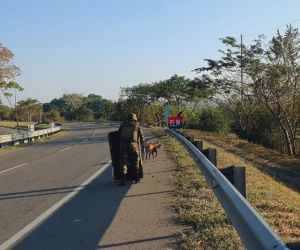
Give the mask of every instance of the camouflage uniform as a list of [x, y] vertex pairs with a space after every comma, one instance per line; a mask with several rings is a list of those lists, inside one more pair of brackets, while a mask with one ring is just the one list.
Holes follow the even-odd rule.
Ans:
[[144, 144], [144, 138], [140, 123], [137, 120], [135, 115], [131, 114], [130, 119], [122, 123], [119, 129], [120, 135], [120, 150], [121, 154], [120, 161], [120, 168], [121, 166], [120, 172], [122, 177], [122, 182], [126, 181], [125, 180], [125, 174], [128, 174], [128, 177], [130, 177], [137, 182], [140, 177], [140, 152], [139, 143]]

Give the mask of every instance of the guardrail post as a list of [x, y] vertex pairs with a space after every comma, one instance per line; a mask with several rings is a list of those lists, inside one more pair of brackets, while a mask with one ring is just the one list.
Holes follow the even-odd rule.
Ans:
[[231, 166], [230, 167], [219, 169], [222, 174], [228, 179], [239, 192], [246, 198], [246, 171], [245, 167], [241, 167]]
[[300, 248], [300, 241], [298, 242], [287, 243], [286, 246], [291, 250], [299, 250]]
[[246, 168], [244, 167], [235, 167], [234, 172], [234, 180], [235, 186], [240, 193], [246, 198]]
[[204, 145], [203, 146], [203, 141], [201, 140], [195, 140], [193, 144], [194, 144], [194, 145], [198, 150], [203, 151]]
[[194, 144], [195, 138], [194, 136], [189, 135], [185, 137], [190, 141], [190, 142]]
[[209, 149], [202, 150], [202, 152], [211, 163], [215, 166], [217, 166], [217, 152], [215, 148], [207, 148]]

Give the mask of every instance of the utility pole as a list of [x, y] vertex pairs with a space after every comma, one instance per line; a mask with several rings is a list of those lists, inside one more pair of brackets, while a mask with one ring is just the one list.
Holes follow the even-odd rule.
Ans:
[[15, 89], [15, 116], [17, 124], [17, 128], [19, 134], [20, 132], [18, 119], [17, 104], [16, 89], [15, 87], [14, 91]]
[[240, 42], [240, 52], [241, 60], [240, 64], [241, 70], [241, 87], [240, 85], [241, 89], [241, 101], [242, 101], [244, 93], [242, 92], [244, 92], [243, 75], [243, 65], [244, 67], [243, 62], [243, 37], [241, 33]]

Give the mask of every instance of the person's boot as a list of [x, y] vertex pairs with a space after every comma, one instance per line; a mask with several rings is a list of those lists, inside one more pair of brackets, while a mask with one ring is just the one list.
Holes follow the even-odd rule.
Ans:
[[121, 186], [125, 186], [125, 175], [122, 175], [121, 178], [120, 183], [117, 185]]
[[135, 183], [136, 184], [140, 182], [140, 179], [138, 174], [137, 174], [134, 181]]

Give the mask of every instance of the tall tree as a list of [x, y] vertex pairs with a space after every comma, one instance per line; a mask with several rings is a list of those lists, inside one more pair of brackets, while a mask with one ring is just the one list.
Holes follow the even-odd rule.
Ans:
[[[223, 44], [228, 48], [224, 51], [221, 50], [222, 55], [221, 59], [217, 60], [207, 59], [208, 67], [204, 67], [195, 69], [199, 74], [206, 71], [211, 74], [211, 82], [217, 93], [216, 98], [217, 102], [225, 107], [232, 112], [236, 118], [240, 120], [240, 126], [246, 129], [253, 115], [253, 110], [256, 105], [264, 105], [272, 115], [274, 120], [281, 132], [282, 138], [287, 152], [291, 155], [295, 155], [296, 151], [295, 147], [297, 126], [299, 125], [300, 117], [300, 107], [299, 103], [300, 91], [300, 83], [299, 79], [300, 73], [300, 53], [299, 31], [289, 26], [283, 36], [279, 31], [270, 42], [266, 43], [264, 37], [259, 37], [252, 46], [241, 46], [234, 38], [228, 37], [222, 40]], [[242, 67], [245, 75], [244, 79], [241, 83], [240, 72]], [[243, 52], [241, 56], [241, 49]]]
[[289, 154], [294, 156], [296, 153], [296, 134], [300, 119], [300, 105], [299, 101], [300, 95], [300, 48], [299, 31], [289, 26], [283, 36], [279, 31], [278, 31], [271, 41], [267, 50], [262, 53], [262, 61], [253, 63], [252, 70], [250, 71], [250, 75], [253, 80], [253, 92], [257, 97], [270, 111], [278, 123]]
[[156, 97], [162, 101], [163, 99], [165, 104], [173, 105], [175, 114], [177, 114], [182, 111], [185, 111], [186, 125], [189, 123], [190, 116], [195, 110], [201, 101], [203, 101], [209, 97], [212, 93], [209, 83], [211, 79], [203, 75], [201, 78], [194, 78], [193, 80], [186, 78], [183, 76], [174, 75], [166, 80], [155, 83], [153, 87], [156, 93]]
[[76, 117], [78, 121], [89, 122], [94, 121], [94, 115], [92, 110], [85, 106], [80, 106], [77, 110], [77, 112], [76, 110], [77, 115]]
[[18, 103], [18, 109], [20, 117], [24, 117], [22, 118], [25, 119], [29, 122], [32, 122], [33, 120], [37, 122], [41, 122], [41, 119], [42, 105], [38, 100], [30, 98], [29, 98], [25, 100], [20, 100]]
[[84, 102], [85, 106], [91, 110], [92, 110], [93, 114], [93, 115], [95, 118], [96, 119], [105, 118], [106, 115], [105, 110], [105, 99], [102, 98], [102, 96], [93, 94], [91, 94], [84, 98]]
[[149, 84], [143, 83], [131, 87], [121, 88], [121, 95], [124, 101], [125, 99], [127, 107], [129, 107], [128, 112], [133, 112], [137, 113], [138, 116], [141, 121], [144, 121], [144, 117], [145, 113], [144, 112], [146, 107], [153, 103], [152, 95], [151, 95], [153, 87]]
[[0, 102], [0, 120], [9, 120], [11, 119], [12, 109], [10, 107], [3, 105]]
[[20, 75], [20, 69], [16, 66], [13, 64], [12, 60], [14, 56], [14, 55], [8, 48], [4, 46], [0, 43], [0, 90], [2, 94], [6, 97], [10, 97], [11, 96], [11, 92], [9, 92], [13, 89], [19, 90], [19, 91], [23, 90], [21, 86], [17, 83], [13, 81], [9, 81], [12, 79], [19, 75]]
[[69, 120], [75, 120], [77, 115], [77, 110], [83, 105], [84, 101], [84, 99], [82, 95], [73, 93], [75, 94], [64, 94], [62, 98], [61, 99], [64, 104], [64, 110], [63, 115]]

